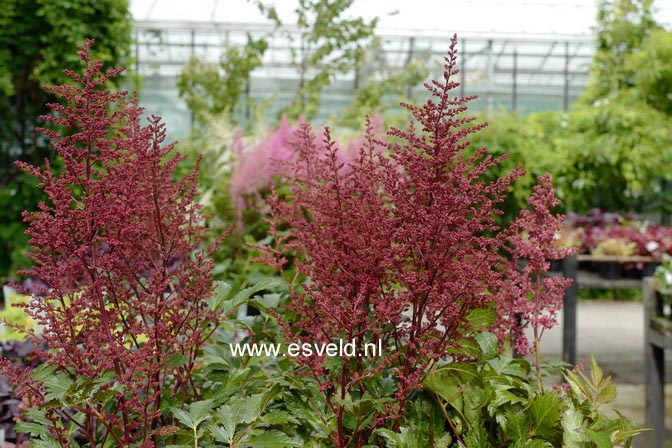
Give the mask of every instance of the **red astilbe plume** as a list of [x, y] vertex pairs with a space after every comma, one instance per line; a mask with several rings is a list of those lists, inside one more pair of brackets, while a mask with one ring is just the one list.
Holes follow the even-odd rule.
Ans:
[[[163, 431], [162, 403], [168, 395], [184, 399], [193, 394], [192, 373], [198, 351], [217, 326], [218, 316], [204, 301], [212, 294], [211, 263], [200, 243], [205, 231], [194, 198], [197, 193], [197, 171], [174, 182], [173, 175], [183, 156], [170, 154], [174, 144], [164, 145], [165, 130], [158, 117], [152, 116], [144, 128], [140, 123], [142, 110], [126, 92], [111, 92], [105, 88], [106, 81], [122, 72], [123, 68], [101, 73], [102, 61], [90, 59], [92, 41], [88, 40], [78, 53], [87, 66], [83, 75], [65, 71], [75, 83], [48, 89], [64, 100], [64, 105], [50, 104], [55, 114], [44, 118], [62, 128], [61, 132], [44, 130], [64, 163], [64, 172], [56, 175], [49, 164], [43, 169], [21, 163], [21, 167], [37, 178], [48, 197], [36, 213], [25, 213], [35, 266], [26, 274], [46, 281], [43, 297], [31, 299], [25, 310], [45, 329], [40, 337], [49, 347], [40, 356], [66, 384], [91, 380], [102, 399], [70, 397], [63, 407], [47, 405], [46, 418], [52, 422], [49, 430], [61, 446], [69, 446], [68, 424], [80, 427], [78, 434], [90, 446], [101, 446], [113, 438], [113, 446], [155, 446], [155, 435]], [[26, 372], [18, 390], [31, 402], [40, 405], [49, 390]], [[80, 418], [67, 418], [75, 410]]]
[[[549, 270], [549, 261], [562, 259], [576, 252], [577, 248], [558, 248], [554, 240], [563, 226], [564, 215], [552, 215], [550, 210], [561, 203], [555, 196], [550, 175], [543, 175], [538, 178], [538, 183], [528, 201], [529, 209], [521, 211], [519, 216], [506, 231], [508, 242], [505, 250], [509, 253], [510, 259], [524, 265], [521, 267], [511, 263], [499, 292], [497, 302], [498, 320], [494, 329], [501, 339], [509, 337], [517, 353], [522, 354], [535, 353], [538, 385], [542, 391], [540, 352], [539, 344], [544, 331], [556, 325], [558, 312], [562, 307], [564, 291], [571, 285], [571, 280], [563, 277], [550, 277], [543, 275]], [[532, 348], [523, 331], [530, 326], [534, 339]]]
[[[267, 262], [279, 267], [287, 262], [289, 253], [296, 257], [296, 270], [307, 279], [302, 285], [292, 285], [289, 309], [297, 319], [284, 327], [290, 340], [317, 343], [354, 339], [360, 349], [364, 343], [382, 341], [383, 357], [355, 358], [336, 363], [317, 355], [299, 360], [315, 376], [338, 423], [331, 440], [338, 446], [362, 446], [376, 427], [398, 419], [410, 395], [420, 386], [426, 372], [438, 361], [446, 358], [451, 348], [458, 348], [460, 337], [474, 333], [466, 317], [476, 309], [488, 308], [510, 296], [499, 294], [516, 262], [505, 255], [515, 230], [502, 231], [493, 222], [512, 182], [523, 173], [522, 167], [489, 184], [482, 175], [504, 159], [489, 156], [484, 148], [466, 156], [470, 135], [485, 126], [462, 114], [473, 97], [453, 98], [450, 93], [460, 84], [452, 80], [456, 72], [457, 40], [454, 36], [445, 63], [444, 80], [424, 84], [432, 97], [421, 107], [404, 104], [416, 120], [407, 131], [391, 129], [388, 142], [378, 141], [371, 134], [371, 125], [357, 158], [344, 170], [328, 129], [324, 134], [324, 144], [317, 144], [307, 124], [295, 133], [296, 160], [292, 162], [289, 183], [292, 192], [285, 202], [274, 197], [271, 202], [274, 218], [271, 225], [277, 246], [265, 248]], [[371, 417], [372, 424], [346, 425], [346, 398], [375, 396], [376, 380], [391, 375], [395, 380], [395, 397]], [[550, 213], [533, 222], [523, 216], [517, 225], [534, 234], [536, 227], [547, 228]], [[538, 194], [533, 204], [542, 209], [551, 198]], [[286, 233], [275, 232], [284, 225], [290, 230]]]

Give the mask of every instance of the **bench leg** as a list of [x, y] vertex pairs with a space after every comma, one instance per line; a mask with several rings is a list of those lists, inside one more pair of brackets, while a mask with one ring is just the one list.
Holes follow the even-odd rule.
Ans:
[[645, 427], [649, 428], [653, 431], [649, 433], [654, 443], [650, 445], [659, 448], [663, 448], [665, 433], [665, 420], [664, 403], [665, 399], [664, 390], [665, 371], [664, 358], [664, 348], [659, 347], [647, 342], [645, 356], [646, 396], [646, 420]]
[[572, 256], [563, 260], [563, 276], [572, 279], [572, 283], [565, 291], [563, 299], [563, 322], [562, 327], [563, 331], [562, 348], [562, 356], [564, 361], [572, 365], [576, 365], [577, 359], [577, 297], [578, 291], [577, 276], [578, 262], [576, 257]]

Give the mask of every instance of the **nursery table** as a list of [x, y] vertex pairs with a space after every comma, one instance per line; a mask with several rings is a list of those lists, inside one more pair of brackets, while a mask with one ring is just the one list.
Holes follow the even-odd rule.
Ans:
[[581, 254], [564, 258], [562, 265], [562, 275], [573, 280], [572, 285], [565, 291], [563, 302], [563, 324], [562, 357], [564, 361], [573, 365], [576, 364], [576, 319], [577, 297], [578, 290], [582, 288], [589, 289], [613, 289], [642, 288], [642, 280], [629, 278], [611, 279], [605, 279], [594, 273], [577, 269], [580, 262], [628, 264], [656, 262], [652, 257], [642, 256], [599, 256]]
[[672, 317], [669, 309], [664, 306], [663, 297], [655, 291], [653, 278], [646, 278], [643, 285], [643, 294], [645, 325], [645, 368], [646, 408], [645, 427], [653, 428], [652, 436], [655, 448], [663, 448], [665, 433], [665, 408], [664, 404], [665, 360], [665, 349], [672, 349]]

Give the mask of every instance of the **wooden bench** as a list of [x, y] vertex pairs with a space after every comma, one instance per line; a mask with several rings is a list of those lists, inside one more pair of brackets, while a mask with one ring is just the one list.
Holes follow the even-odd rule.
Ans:
[[672, 317], [669, 309], [665, 309], [662, 296], [655, 291], [655, 279], [648, 278], [643, 281], [643, 293], [645, 328], [645, 370], [646, 404], [645, 426], [652, 429], [650, 437], [653, 442], [652, 446], [659, 448], [663, 447], [665, 436], [665, 397], [664, 393], [665, 375], [665, 349], [672, 349]]
[[656, 262], [653, 258], [644, 256], [631, 256], [627, 257], [617, 256], [597, 256], [581, 254], [565, 258], [562, 263], [562, 275], [573, 280], [572, 284], [565, 292], [563, 300], [563, 324], [562, 356], [563, 360], [575, 366], [577, 359], [576, 355], [577, 349], [577, 320], [576, 315], [577, 311], [577, 295], [579, 289], [611, 289], [642, 288], [642, 280], [625, 278], [617, 279], [609, 279], [601, 278], [597, 274], [578, 270], [579, 262], [632, 264]]

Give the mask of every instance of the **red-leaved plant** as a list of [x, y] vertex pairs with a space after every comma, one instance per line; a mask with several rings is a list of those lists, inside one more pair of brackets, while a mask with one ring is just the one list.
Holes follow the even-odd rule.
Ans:
[[[366, 343], [382, 344], [382, 356], [354, 356], [343, 360], [314, 355], [298, 360], [317, 381], [326, 401], [326, 411], [337, 422], [329, 437], [339, 447], [365, 445], [376, 428], [396, 420], [395, 429], [399, 429], [399, 419], [411, 395], [420, 387], [426, 374], [438, 361], [465, 356], [459, 347], [479, 329], [480, 316], [493, 316], [496, 308], [500, 320], [494, 328], [506, 340], [512, 333], [521, 349], [521, 325], [546, 326], [553, 318], [567, 281], [529, 278], [548, 269], [548, 260], [565, 256], [552, 245], [561, 222], [548, 211], [555, 203], [550, 178], [542, 177], [526, 212], [508, 229], [500, 229], [493, 222], [512, 182], [523, 172], [520, 167], [505, 177], [488, 184], [481, 176], [502, 161], [488, 155], [485, 147], [467, 157], [468, 137], [485, 126], [462, 114], [473, 97], [454, 98], [457, 50], [454, 36], [445, 64], [444, 80], [425, 84], [432, 97], [421, 107], [403, 104], [418, 122], [407, 131], [392, 128], [386, 141], [375, 140], [370, 128], [357, 156], [345, 170], [328, 128], [320, 145], [306, 123], [293, 136], [298, 157], [290, 163], [288, 181], [292, 193], [281, 201], [275, 196], [271, 199], [274, 245], [261, 247], [266, 262], [283, 268], [293, 255], [298, 273], [307, 280], [291, 286], [290, 318], [284, 323], [284, 333], [290, 341], [318, 344], [354, 340], [361, 354]], [[528, 268], [519, 273], [516, 257], [529, 258]], [[393, 389], [389, 399], [380, 401], [391, 381]]]
[[217, 326], [218, 316], [205, 302], [212, 292], [211, 263], [200, 243], [205, 230], [195, 202], [197, 171], [176, 181], [172, 178], [182, 156], [170, 155], [173, 145], [164, 145], [165, 130], [158, 117], [149, 117], [149, 126], [140, 126], [142, 109], [124, 92], [112, 92], [104, 87], [108, 79], [122, 72], [123, 68], [102, 73], [100, 61], [91, 59], [91, 40], [78, 53], [87, 66], [83, 75], [65, 71], [75, 83], [48, 89], [65, 103], [49, 105], [56, 114], [44, 117], [63, 131], [40, 130], [47, 135], [64, 163], [64, 172], [56, 175], [48, 163], [44, 169], [24, 164], [19, 165], [37, 178], [49, 199], [36, 213], [26, 213], [35, 266], [25, 274], [42, 279], [48, 286], [39, 297], [32, 297], [25, 310], [45, 329], [39, 337], [49, 348], [38, 353], [45, 365], [36, 373], [18, 370], [5, 360], [2, 370], [18, 387], [18, 393], [30, 406], [29, 417], [44, 426], [58, 446], [71, 446], [76, 439], [88, 446], [153, 447], [159, 434], [169, 431], [166, 408], [193, 399], [192, 375], [200, 348]]

